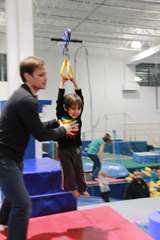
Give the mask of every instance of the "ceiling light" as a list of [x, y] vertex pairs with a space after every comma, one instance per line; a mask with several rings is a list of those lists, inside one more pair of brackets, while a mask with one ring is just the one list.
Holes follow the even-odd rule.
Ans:
[[137, 76], [135, 76], [134, 80], [137, 82], [139, 82], [143, 80], [141, 77]]
[[141, 49], [142, 45], [140, 41], [132, 41], [131, 43], [131, 47], [135, 49]]

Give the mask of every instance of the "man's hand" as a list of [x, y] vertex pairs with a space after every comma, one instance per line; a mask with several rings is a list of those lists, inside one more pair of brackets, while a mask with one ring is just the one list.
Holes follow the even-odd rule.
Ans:
[[59, 121], [60, 125], [61, 126], [62, 126], [66, 129], [66, 133], [68, 136], [72, 136], [76, 135], [79, 129], [79, 125], [78, 122], [77, 124], [75, 120], [74, 122], [65, 124], [61, 121]]

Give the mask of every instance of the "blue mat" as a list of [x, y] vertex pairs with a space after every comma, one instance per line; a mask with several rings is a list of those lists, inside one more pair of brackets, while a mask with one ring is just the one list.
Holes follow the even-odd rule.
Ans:
[[77, 204], [76, 200], [71, 193], [62, 191], [61, 188], [61, 170], [60, 163], [55, 160], [46, 157], [41, 159], [26, 159], [24, 162], [24, 178], [25, 184], [30, 195], [32, 202], [32, 217], [42, 216], [45, 215], [58, 213], [63, 212], [75, 210], [77, 209]]

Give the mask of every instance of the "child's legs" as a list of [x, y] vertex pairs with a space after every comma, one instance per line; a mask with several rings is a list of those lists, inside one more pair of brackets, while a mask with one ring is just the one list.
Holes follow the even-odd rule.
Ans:
[[72, 150], [73, 163], [75, 172], [75, 176], [76, 180], [77, 190], [81, 193], [85, 192], [87, 187], [86, 184], [84, 176], [83, 164], [82, 161], [80, 148], [76, 148]]
[[76, 189], [75, 178], [75, 172], [72, 161], [72, 151], [71, 153], [70, 149], [60, 149], [59, 152], [60, 160], [62, 168], [62, 188], [67, 191], [74, 191]]
[[101, 196], [102, 198], [105, 202], [109, 202], [110, 201], [109, 198], [109, 191], [107, 192], [101, 192]]

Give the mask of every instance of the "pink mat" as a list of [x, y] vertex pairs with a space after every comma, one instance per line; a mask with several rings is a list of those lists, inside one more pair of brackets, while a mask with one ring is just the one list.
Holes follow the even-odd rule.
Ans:
[[[153, 240], [152, 238], [140, 229], [135, 225], [131, 223], [109, 207], [100, 207], [84, 210], [74, 211], [70, 212], [47, 216], [34, 218], [30, 220], [28, 235], [28, 240], [90, 240]], [[6, 240], [3, 234], [0, 234], [0, 240]]]

